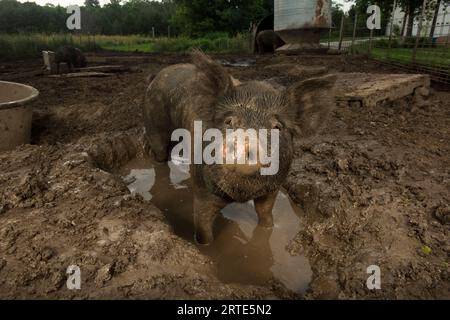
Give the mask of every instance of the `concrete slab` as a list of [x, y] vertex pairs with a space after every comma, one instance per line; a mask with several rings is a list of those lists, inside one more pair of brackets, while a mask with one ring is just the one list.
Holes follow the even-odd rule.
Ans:
[[372, 79], [363, 82], [350, 91], [348, 91], [343, 94], [336, 97], [337, 104], [341, 106], [350, 105], [359, 105], [363, 107], [373, 107], [386, 102], [390, 102], [398, 100], [408, 96], [422, 95], [422, 96], [429, 92], [430, 83], [430, 79], [429, 75], [415, 74], [385, 74], [383, 75], [374, 75]]

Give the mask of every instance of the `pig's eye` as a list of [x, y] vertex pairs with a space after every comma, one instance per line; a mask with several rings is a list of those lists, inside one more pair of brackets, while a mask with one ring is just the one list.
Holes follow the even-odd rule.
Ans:
[[281, 131], [283, 129], [283, 125], [281, 123], [277, 122], [275, 124], [274, 122], [272, 129], [279, 130]]
[[224, 123], [227, 127], [231, 128], [233, 125], [233, 118], [231, 117], [229, 117], [225, 119]]

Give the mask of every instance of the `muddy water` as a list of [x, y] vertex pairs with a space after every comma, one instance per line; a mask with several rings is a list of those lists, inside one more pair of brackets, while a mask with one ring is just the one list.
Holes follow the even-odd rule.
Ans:
[[[299, 222], [300, 210], [284, 193], [280, 192], [273, 211], [275, 227], [271, 229], [262, 228], [257, 226], [257, 216], [252, 202], [242, 204], [238, 203], [231, 204], [222, 210], [222, 215], [217, 218], [214, 231], [215, 237], [214, 243], [207, 247], [198, 247], [202, 252], [212, 258], [216, 265], [218, 278], [225, 283], [235, 283], [261, 285], [267, 284], [273, 278], [278, 280], [291, 290], [300, 293], [306, 291], [312, 275], [311, 269], [307, 258], [303, 256], [292, 256], [287, 252], [286, 247], [299, 230]], [[193, 218], [193, 206], [189, 166], [176, 165], [171, 162], [164, 164], [155, 163], [148, 159], [134, 159], [119, 171], [131, 192], [141, 194], [145, 200], [151, 200], [160, 210], [164, 212], [175, 233], [187, 240], [193, 242], [194, 235]]]

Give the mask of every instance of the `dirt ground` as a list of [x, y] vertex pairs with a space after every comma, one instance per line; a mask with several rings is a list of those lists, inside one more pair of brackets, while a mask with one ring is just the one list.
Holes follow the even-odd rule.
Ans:
[[[163, 213], [150, 202], [130, 193], [125, 183], [112, 172], [147, 150], [142, 138], [141, 103], [149, 77], [170, 64], [190, 61], [187, 55], [122, 55], [105, 53], [88, 56], [92, 64], [118, 64], [134, 67], [133, 72], [118, 73], [111, 77], [74, 79], [32, 76], [32, 71], [42, 67], [39, 59], [0, 64], [0, 79], [30, 84], [40, 91], [40, 98], [34, 104], [32, 144], [20, 147], [13, 151], [0, 153], [0, 298], [93, 299], [117, 298], [158, 299], [175, 298], [198, 299], [248, 298], [265, 299], [319, 298], [360, 299], [450, 299], [449, 253], [450, 197], [450, 93], [434, 86], [427, 105], [417, 107], [404, 101], [374, 108], [342, 107], [336, 108], [321, 134], [307, 141], [297, 141], [297, 157], [284, 187], [292, 198], [303, 210], [298, 233], [286, 248], [292, 255], [302, 254], [308, 256], [314, 276], [307, 292], [303, 295], [292, 292], [275, 279], [264, 285], [224, 284], [215, 276], [214, 265], [195, 245], [175, 235]], [[292, 74], [286, 75], [264, 66], [283, 63], [294, 63], [301, 66], [323, 66], [340, 75], [338, 90], [343, 92], [374, 73], [393, 73], [397, 72], [362, 58], [339, 56], [265, 57], [257, 58], [256, 66], [227, 69], [239, 80], [267, 80], [278, 85], [288, 85], [301, 77]], [[82, 270], [82, 289], [71, 291], [66, 288], [66, 268], [71, 265], [80, 265]], [[367, 268], [375, 264], [381, 268], [381, 290], [372, 291], [366, 288]], [[345, 75], [354, 72], [364, 73], [359, 78]], [[223, 59], [243, 58], [234, 56], [217, 56]]]

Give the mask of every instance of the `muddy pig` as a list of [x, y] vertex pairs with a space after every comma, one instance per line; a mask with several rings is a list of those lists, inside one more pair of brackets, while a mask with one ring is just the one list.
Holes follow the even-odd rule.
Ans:
[[64, 46], [57, 49], [55, 56], [55, 62], [57, 66], [57, 73], [60, 74], [60, 63], [63, 62], [67, 63], [70, 73], [73, 67], [77, 68], [81, 68], [86, 67], [87, 63], [84, 55], [80, 49], [69, 46]]
[[257, 49], [259, 54], [262, 55], [268, 52], [275, 52], [278, 48], [282, 47], [285, 43], [278, 35], [277, 33], [272, 30], [266, 30], [259, 32], [256, 38]]
[[[276, 129], [279, 136], [279, 147], [278, 172], [273, 175], [262, 175], [260, 169], [264, 166], [259, 159], [256, 163], [243, 165], [207, 164], [191, 164], [191, 172], [193, 183], [193, 199], [195, 234], [196, 241], [201, 244], [210, 244], [213, 240], [213, 223], [217, 215], [228, 203], [254, 201], [260, 225], [269, 228], [273, 227], [272, 210], [278, 193], [289, 171], [294, 154], [294, 138], [308, 138], [318, 129], [334, 106], [334, 96], [332, 92], [336, 78], [335, 74], [296, 83], [287, 89], [277, 90], [267, 82], [257, 81], [240, 82], [230, 76], [225, 69], [200, 51], [193, 51], [191, 64], [180, 64], [167, 67], [160, 72], [149, 85], [144, 100], [143, 115], [147, 140], [156, 160], [163, 162], [169, 159], [172, 132], [180, 127], [194, 133], [195, 121], [202, 121], [204, 131], [209, 128], [215, 128], [225, 136], [228, 130], [247, 129]], [[247, 153], [249, 149], [245, 148], [240, 150]]]

